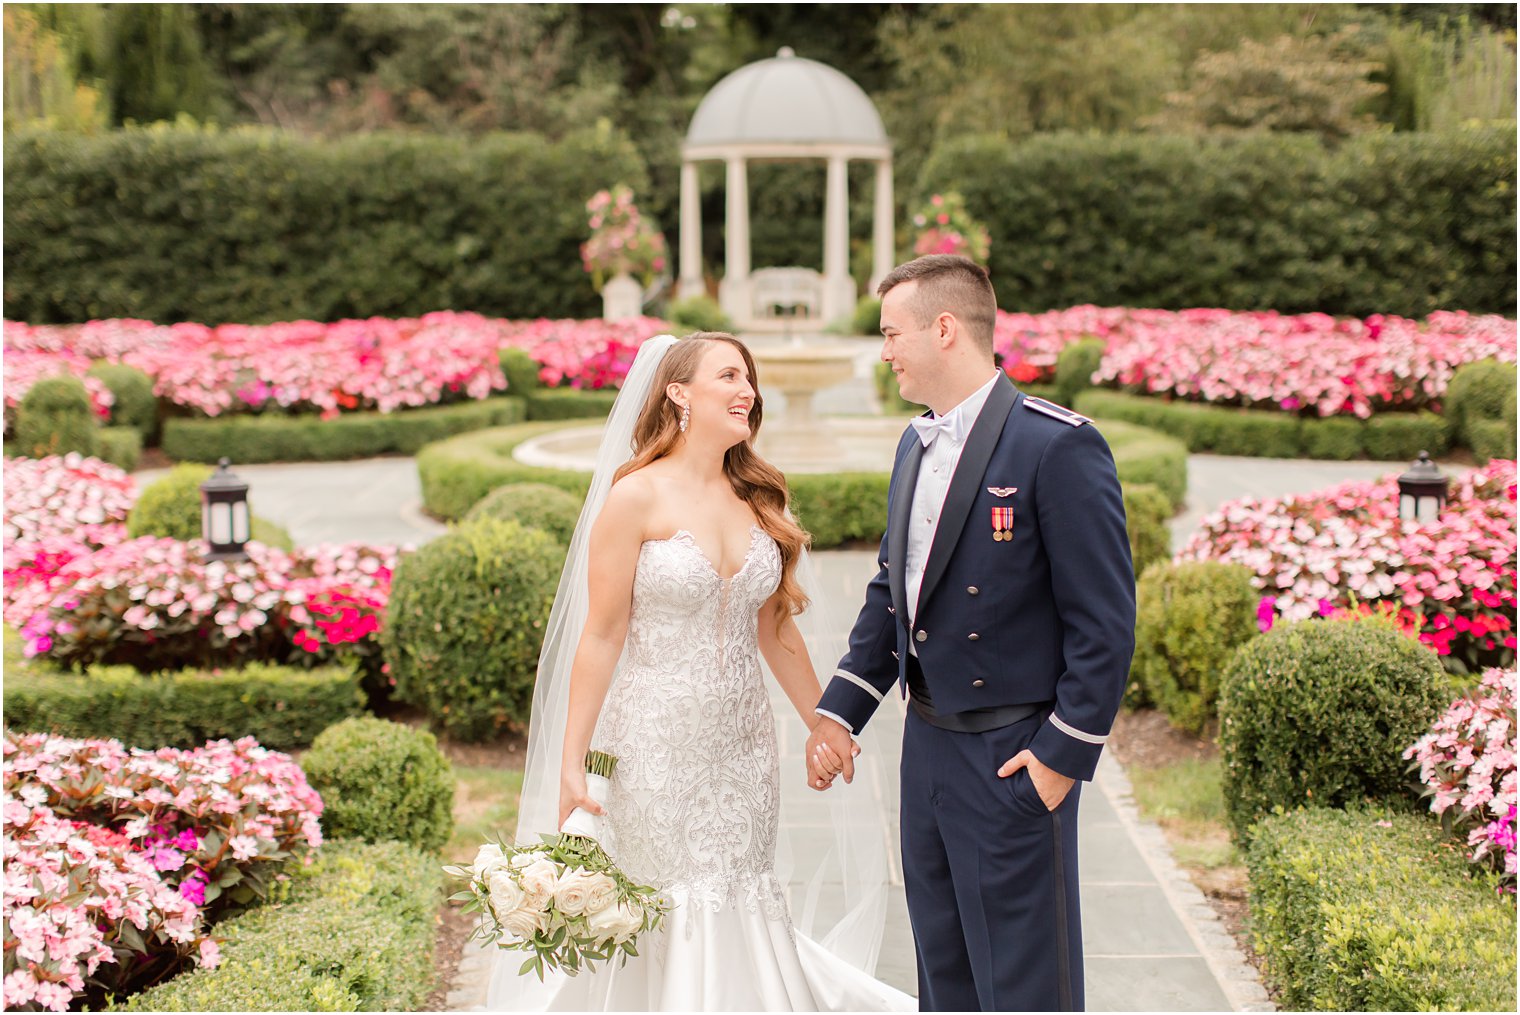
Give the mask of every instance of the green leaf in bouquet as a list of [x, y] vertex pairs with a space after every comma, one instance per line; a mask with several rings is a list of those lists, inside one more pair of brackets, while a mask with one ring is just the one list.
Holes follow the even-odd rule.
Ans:
[[458, 902], [472, 901], [476, 900], [475, 892], [470, 889], [455, 892], [455, 893], [447, 897], [447, 901], [451, 902], [460, 901]]

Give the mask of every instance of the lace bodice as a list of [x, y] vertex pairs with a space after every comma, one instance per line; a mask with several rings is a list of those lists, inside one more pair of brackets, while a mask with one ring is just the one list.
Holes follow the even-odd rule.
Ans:
[[779, 547], [759, 526], [752, 526], [747, 554], [739, 572], [724, 580], [688, 532], [643, 543], [635, 571], [630, 620], [623, 657], [610, 687], [592, 743], [619, 758], [608, 804], [608, 845], [617, 861], [631, 877], [669, 890], [712, 910], [727, 905], [762, 906], [769, 916], [783, 916], [786, 910], [773, 872], [780, 793], [775, 724], [758, 659], [758, 612], [780, 583], [781, 565]]

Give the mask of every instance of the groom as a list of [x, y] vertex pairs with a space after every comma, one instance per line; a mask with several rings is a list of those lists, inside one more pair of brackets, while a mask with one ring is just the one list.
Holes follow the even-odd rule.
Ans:
[[916, 943], [922, 1010], [1081, 1010], [1084, 1002], [1077, 866], [1077, 783], [1091, 779], [1123, 692], [1133, 648], [1135, 587], [1120, 488], [1110, 450], [1088, 418], [1018, 391], [993, 364], [996, 300], [985, 270], [963, 257], [932, 254], [895, 268], [879, 285], [883, 360], [891, 365], [905, 399], [930, 406], [932, 412], [913, 420], [898, 446], [890, 487], [887, 530], [848, 649], [817, 707], [820, 718], [808, 743], [809, 784], [825, 790], [839, 772], [852, 779], [851, 740], [894, 686], [909, 699], [901, 761], [901, 829], [907, 900]]

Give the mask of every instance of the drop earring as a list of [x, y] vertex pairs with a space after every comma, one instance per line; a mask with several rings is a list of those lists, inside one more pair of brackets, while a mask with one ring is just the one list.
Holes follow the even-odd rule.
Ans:
[[690, 418], [690, 408], [689, 404], [683, 407], [679, 423], [679, 431], [684, 433], [688, 430]]

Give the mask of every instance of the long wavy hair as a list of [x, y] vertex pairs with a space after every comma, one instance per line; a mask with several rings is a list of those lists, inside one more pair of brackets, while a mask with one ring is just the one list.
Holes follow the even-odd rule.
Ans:
[[783, 473], [758, 455], [753, 446], [763, 419], [763, 399], [753, 358], [747, 347], [733, 335], [719, 332], [696, 332], [685, 337], [665, 354], [634, 428], [632, 458], [615, 472], [614, 482], [671, 453], [684, 438], [679, 428], [680, 409], [665, 393], [670, 383], [691, 383], [702, 358], [716, 343], [727, 343], [740, 351], [755, 395], [749, 418], [750, 437], [727, 450], [722, 467], [736, 495], [750, 506], [761, 527], [776, 541], [781, 553], [780, 607], [776, 620], [778, 631], [787, 616], [800, 614], [809, 603], [796, 576], [796, 566], [811, 537], [788, 513], [788, 490]]

